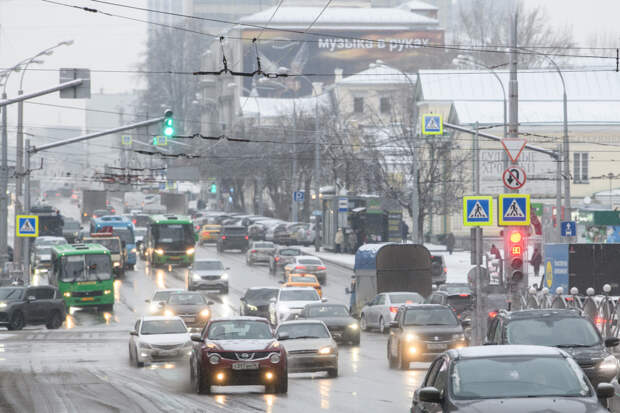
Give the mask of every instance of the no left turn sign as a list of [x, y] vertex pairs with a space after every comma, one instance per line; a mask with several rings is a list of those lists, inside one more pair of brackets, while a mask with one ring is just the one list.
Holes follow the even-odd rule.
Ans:
[[512, 166], [504, 171], [503, 176], [503, 182], [506, 188], [513, 190], [519, 189], [523, 187], [526, 182], [526, 174], [523, 168], [516, 166]]

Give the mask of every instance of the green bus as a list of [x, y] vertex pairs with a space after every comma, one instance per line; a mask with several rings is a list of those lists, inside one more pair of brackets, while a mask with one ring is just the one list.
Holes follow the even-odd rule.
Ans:
[[102, 311], [113, 311], [114, 299], [114, 284], [113, 269], [110, 251], [100, 244], [75, 244], [55, 246], [52, 250], [52, 268], [48, 283], [57, 287], [65, 301], [67, 308], [74, 307], [95, 307]]
[[144, 242], [146, 259], [151, 267], [158, 267], [167, 265], [184, 266], [189, 266], [193, 264], [195, 253], [195, 245], [197, 241], [197, 235], [194, 231], [193, 223], [190, 217], [185, 216], [167, 215], [153, 215], [150, 218]]

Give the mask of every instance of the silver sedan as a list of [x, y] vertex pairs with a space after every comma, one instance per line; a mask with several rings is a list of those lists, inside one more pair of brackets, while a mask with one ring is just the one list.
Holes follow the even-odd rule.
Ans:
[[404, 304], [422, 304], [425, 300], [419, 293], [413, 292], [388, 292], [379, 294], [362, 308], [360, 315], [360, 326], [363, 331], [367, 331], [373, 328], [379, 329], [381, 333], [386, 334], [389, 332], [390, 324], [394, 319], [399, 307]]

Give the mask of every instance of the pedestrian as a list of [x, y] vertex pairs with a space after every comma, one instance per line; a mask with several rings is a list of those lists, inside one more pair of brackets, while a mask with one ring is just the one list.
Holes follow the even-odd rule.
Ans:
[[405, 242], [406, 242], [408, 238], [409, 228], [407, 224], [403, 221], [401, 219], [401, 233], [402, 241]]
[[536, 277], [539, 276], [539, 272], [542, 261], [542, 256], [537, 246], [536, 248], [535, 246], [532, 256], [530, 260], [531, 265], [534, 267], [534, 272]]
[[454, 249], [455, 243], [455, 237], [453, 233], [449, 233], [446, 237], [446, 248], [451, 256]]
[[494, 243], [491, 246], [490, 253], [496, 258], [501, 261], [503, 259], [499, 250]]
[[344, 242], [344, 234], [342, 228], [339, 227], [335, 235], [334, 241], [335, 243], [335, 249], [336, 253], [340, 253], [342, 249], [342, 245]]

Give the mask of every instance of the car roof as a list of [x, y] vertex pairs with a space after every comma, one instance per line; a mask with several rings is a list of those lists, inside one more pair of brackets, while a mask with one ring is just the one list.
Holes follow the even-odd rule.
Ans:
[[524, 310], [509, 312], [500, 312], [500, 315], [508, 319], [528, 319], [546, 317], [561, 317], [584, 318], [577, 309], [532, 309], [530, 310]]
[[400, 306], [405, 306], [407, 310], [412, 309], [425, 309], [440, 308], [451, 309], [451, 307], [447, 305], [437, 304], [403, 304]]
[[316, 319], [302, 319], [300, 320], [295, 320], [285, 321], [281, 322], [278, 326], [278, 328], [283, 325], [307, 324], [321, 324], [325, 325], [325, 324], [322, 320]]
[[310, 255], [299, 255], [301, 256], [297, 256], [294, 258], [298, 260], [301, 259], [314, 259], [320, 261], [322, 260], [318, 257]]
[[193, 262], [195, 263], [198, 262], [223, 262], [219, 259], [211, 258], [200, 258], [202, 259], [197, 259]]
[[287, 290], [285, 291], [298, 290], [309, 290], [316, 291], [314, 287], [298, 286], [300, 287], [287, 287], [279, 289], [282, 291]]
[[187, 291], [181, 288], [170, 288], [168, 289], [159, 289], [154, 292], [154, 293], [163, 292], [182, 292]]
[[235, 316], [237, 317], [228, 317], [212, 319], [210, 323], [222, 321], [260, 321], [265, 323], [268, 324], [268, 320], [263, 317], [240, 316]]
[[265, 289], [269, 289], [278, 290], [281, 288], [277, 286], [253, 286], [255, 287], [250, 287], [246, 289], [248, 290]]
[[335, 303], [324, 302], [326, 303], [321, 302], [317, 302], [315, 303], [310, 303], [305, 305], [305, 307], [321, 307], [326, 306], [339, 307], [343, 307], [348, 309], [347, 305], [343, 304]]
[[453, 350], [449, 350], [448, 353], [452, 358], [459, 359], [469, 359], [495, 357], [526, 356], [536, 356], [547, 357], [551, 356], [566, 357], [567, 353], [560, 349], [552, 347], [528, 345], [489, 345], [485, 346], [480, 346], [464, 347], [460, 349]]
[[183, 320], [178, 316], [143, 316], [141, 317], [143, 321], [148, 321], [167, 320]]

